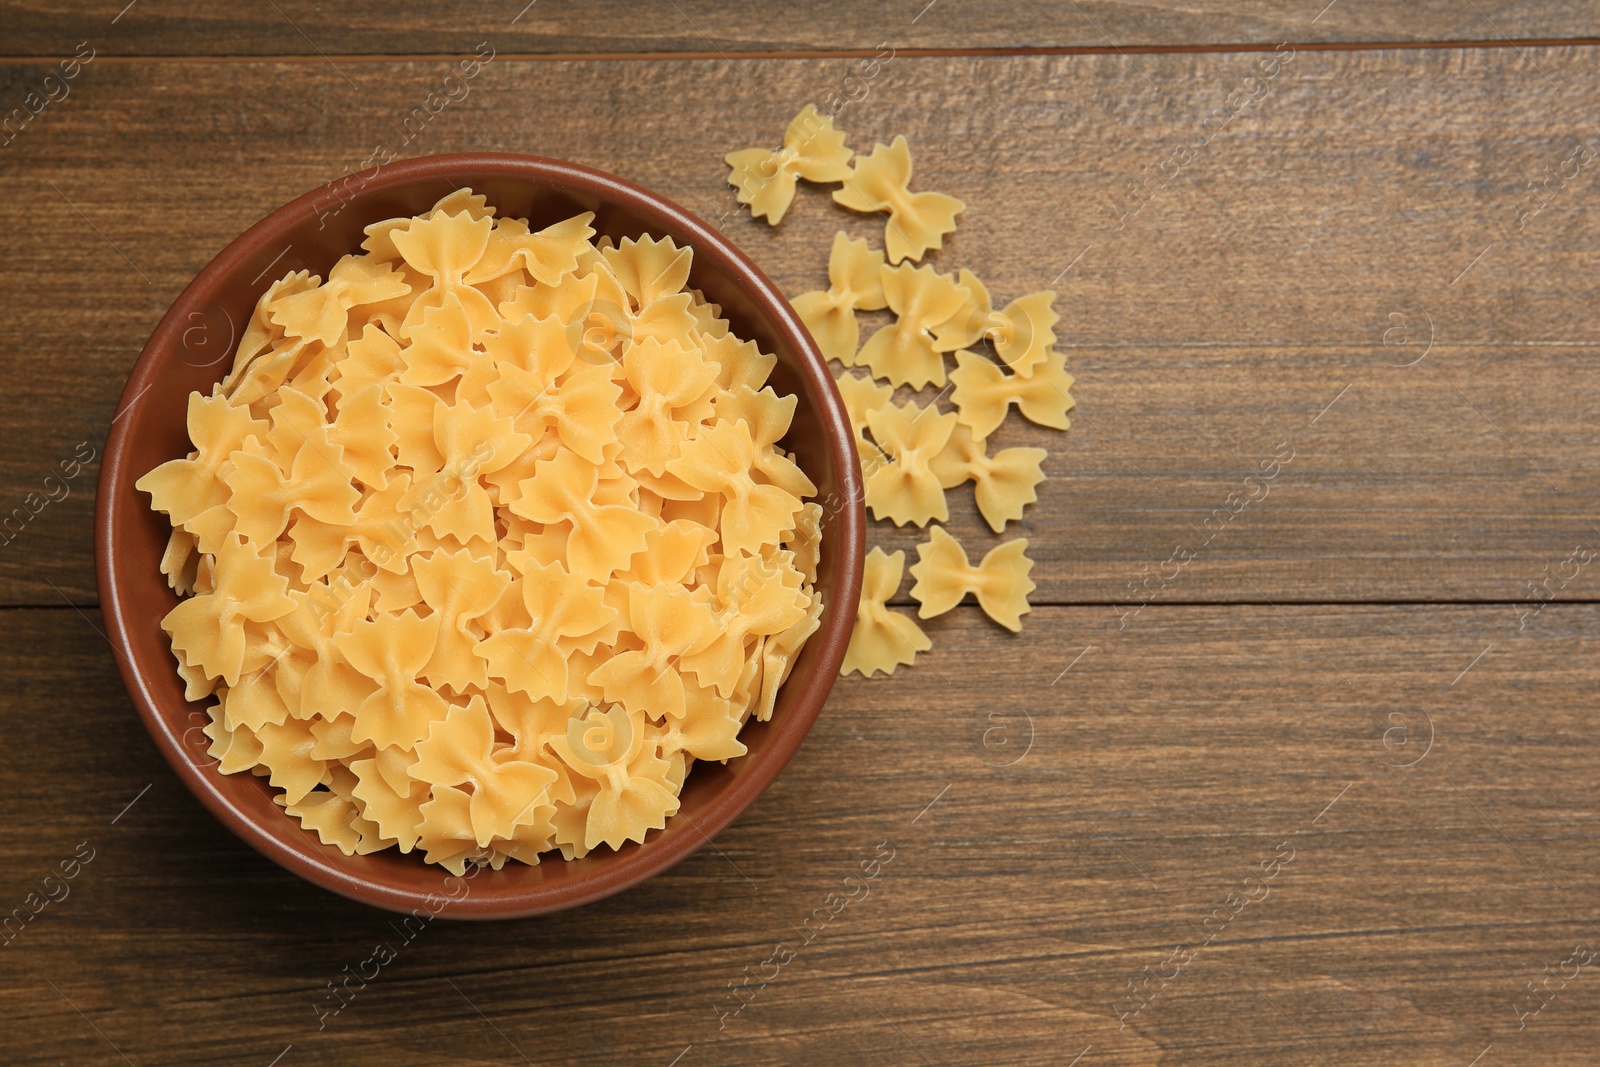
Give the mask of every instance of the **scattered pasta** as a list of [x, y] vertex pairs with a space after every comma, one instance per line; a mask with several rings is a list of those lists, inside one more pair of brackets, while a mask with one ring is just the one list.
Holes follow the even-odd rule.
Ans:
[[943, 450], [931, 458], [930, 467], [944, 489], [952, 488], [970, 480], [975, 483], [975, 499], [978, 509], [995, 533], [1002, 533], [1007, 522], [1021, 519], [1025, 506], [1037, 500], [1036, 487], [1045, 478], [1041, 466], [1048, 453], [1043, 449], [1027, 447], [1007, 448], [989, 457], [984, 441], [975, 439], [966, 426], [955, 426]]
[[869, 155], [857, 158], [853, 169], [832, 198], [843, 207], [860, 212], [888, 212], [885, 246], [889, 263], [898, 264], [907, 259], [918, 260], [930, 249], [942, 248], [943, 237], [956, 229], [955, 215], [965, 210], [965, 204], [955, 197], [933, 192], [912, 193], [909, 189], [912, 167], [910, 148], [904, 136], [897, 136], [890, 145], [877, 144]]
[[945, 447], [957, 424], [955, 415], [909, 403], [904, 405], [887, 404], [867, 412], [868, 426], [887, 458], [867, 473], [865, 480], [865, 501], [878, 519], [887, 519], [899, 525], [910, 523], [922, 526], [934, 519], [944, 521], [949, 517], [941, 480], [932, 467], [933, 460]]
[[945, 385], [946, 375], [942, 349], [932, 330], [958, 313], [970, 297], [970, 292], [947, 275], [941, 275], [929, 266], [914, 268], [906, 263], [894, 268], [884, 267], [881, 273], [883, 289], [888, 306], [896, 315], [895, 322], [876, 331], [856, 356], [856, 363], [895, 385], [909, 385], [915, 390], [930, 384]]
[[831, 117], [820, 114], [814, 105], [807, 104], [785, 130], [782, 147], [775, 152], [757, 148], [741, 150], [728, 154], [724, 160], [730, 166], [729, 183], [736, 188], [739, 202], [750, 206], [755, 217], [766, 217], [770, 225], [777, 226], [792, 202], [798, 177], [814, 182], [835, 182], [848, 180], [851, 174], [849, 165], [852, 155], [845, 142], [843, 133], [834, 129]]
[[920, 603], [918, 617], [927, 618], [944, 613], [957, 605], [968, 592], [975, 594], [983, 610], [994, 620], [1014, 632], [1020, 630], [1020, 616], [1031, 610], [1026, 598], [1036, 587], [1029, 577], [1033, 561], [1025, 555], [1027, 539], [1018, 539], [1003, 543], [987, 553], [980, 564], [972, 566], [960, 544], [940, 526], [934, 526], [929, 541], [918, 545], [919, 561], [909, 569], [916, 580], [910, 595]]
[[998, 312], [993, 309], [987, 289], [973, 273], [962, 267], [956, 279], [971, 294], [966, 304], [946, 322], [932, 328], [936, 343], [940, 351], [952, 351], [968, 347], [986, 337], [992, 340], [1000, 361], [1013, 372], [1025, 378], [1045, 362], [1057, 339], [1053, 329], [1060, 319], [1053, 307], [1056, 294], [1051, 291], [1036, 292], [1017, 299]]
[[861, 596], [856, 622], [841, 670], [845, 675], [855, 670], [868, 677], [876, 673], [893, 674], [897, 666], [914, 664], [916, 653], [931, 649], [931, 642], [914, 620], [887, 607], [887, 601], [893, 597], [901, 583], [905, 559], [903, 550], [888, 554], [875, 546], [865, 559]]
[[[968, 268], [949, 274], [915, 263], [952, 233], [965, 203], [945, 194], [911, 191], [912, 157], [903, 135], [853, 159], [829, 122], [809, 106], [791, 125], [779, 153], [751, 150], [727, 156], [740, 201], [775, 225], [795, 194], [795, 176], [842, 183], [831, 196], [851, 212], [887, 212], [883, 252], [837, 231], [827, 261], [828, 288], [800, 294], [792, 302], [827, 359], [868, 373], [837, 373], [837, 386], [851, 422], [863, 477], [865, 504], [877, 520], [922, 526], [950, 521], [946, 491], [972, 481], [977, 510], [997, 535], [1037, 500], [1047, 452], [1031, 446], [990, 450], [989, 441], [1014, 405], [1031, 422], [1066, 431], [1073, 381], [1057, 348], [1055, 292], [1030, 292], [996, 310], [987, 286]], [[1034, 584], [1023, 538], [1001, 544], [974, 567], [956, 538], [936, 524], [911, 570], [922, 619], [944, 613], [972, 592], [983, 609], [1000, 624], [1017, 631]], [[886, 607], [899, 585], [904, 556], [875, 549], [868, 556], [856, 627], [841, 673], [888, 674], [931, 646], [916, 624]], [[951, 412], [939, 409], [938, 400], [894, 402], [897, 388], [919, 391], [949, 383]], [[858, 314], [886, 308], [894, 317], [862, 342]], [[184, 546], [172, 548], [174, 571], [181, 571]], [[823, 160], [842, 165], [825, 178]], [[947, 374], [946, 356], [953, 353], [957, 366]]]
[[870, 250], [865, 240], [851, 240], [841, 230], [835, 236], [828, 263], [829, 289], [803, 294], [793, 299], [794, 307], [816, 340], [825, 357], [853, 367], [859, 340], [859, 327], [855, 314], [855, 310], [878, 310], [887, 306], [880, 270], [884, 265], [883, 253]]
[[956, 354], [957, 367], [950, 377], [953, 384], [952, 399], [959, 420], [979, 440], [987, 438], [1004, 420], [1008, 406], [1014, 403], [1026, 418], [1039, 424], [1063, 430], [1071, 428], [1067, 412], [1076, 404], [1069, 391], [1075, 380], [1065, 370], [1064, 359], [1058, 352], [1048, 355], [1043, 366], [1029, 378], [1018, 374], [1008, 375], [994, 363], [968, 350]]
[[[340, 260], [323, 280], [300, 271], [268, 286], [243, 334], [232, 370], [210, 395], [189, 397], [190, 454], [149, 471], [137, 484], [174, 526], [160, 569], [183, 599], [163, 620], [190, 700], [216, 696], [206, 733], [221, 772], [265, 775], [285, 811], [324, 843], [352, 856], [397, 846], [460, 873], [467, 863], [537, 862], [553, 848], [574, 859], [603, 844], [615, 848], [666, 825], [693, 761], [738, 758], [743, 723], [772, 716], [780, 687], [822, 614], [817, 579], [824, 516], [812, 482], [781, 446], [797, 404], [764, 384], [775, 360], [741, 339], [687, 282], [692, 250], [650, 237], [595, 241], [589, 213], [534, 231], [525, 220], [498, 218], [482, 197], [460, 189], [420, 216], [368, 226], [362, 252]], [[774, 175], [825, 179], [846, 169], [843, 137], [801, 115], [775, 158]], [[788, 201], [776, 179], [756, 190], [776, 223]]]

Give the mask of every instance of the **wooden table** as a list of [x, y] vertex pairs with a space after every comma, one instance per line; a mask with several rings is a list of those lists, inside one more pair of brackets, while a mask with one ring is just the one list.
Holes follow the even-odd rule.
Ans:
[[[65, 498], [52, 499], [0, 550], [0, 908], [19, 907], [58, 863], [89, 855], [69, 890], [0, 949], [1, 1060], [17, 1064], [1438, 1064], [1595, 1063], [1600, 1036], [1598, 778], [1590, 711], [1600, 681], [1600, 13], [1562, 0], [444, 4], [417, 16], [371, 2], [119, 0], [60, 14], [28, 0], [0, 2], [0, 114], [22, 105], [64, 58], [93, 56], [0, 148], [0, 511], [60, 495], [61, 463], [99, 453], [125, 374], [163, 310], [214, 252], [271, 208], [400, 142], [415, 111], [463, 55], [494, 56], [399, 152], [527, 151], [585, 162], [645, 183], [709, 217], [730, 207], [720, 156], [771, 141], [803, 104], [860, 83], [861, 57], [894, 50], [839, 118], [854, 146], [906, 133], [917, 152], [917, 183], [970, 205], [939, 265], [972, 267], [1000, 298], [1053, 286], [1079, 404], [1067, 435], [1009, 422], [1001, 440], [1050, 449], [1041, 499], [1023, 522], [1040, 585], [1020, 636], [966, 606], [928, 624], [935, 648], [890, 680], [845, 679], [783, 778], [714, 847], [625, 895], [560, 916], [505, 924], [434, 923], [319, 1030], [315, 1003], [380, 941], [401, 942], [388, 918], [284, 873], [228, 834], [181, 788], [139, 726], [100, 634], [90, 550], [96, 463], [65, 482]], [[829, 238], [877, 224], [843, 214], [814, 189], [778, 231], [728, 213], [726, 229], [789, 293], [818, 287]], [[1204, 523], [1265, 459], [1293, 451], [1269, 492], [1220, 526]], [[893, 852], [869, 893], [823, 923], [811, 917], [874, 853]], [[985, 542], [969, 493], [951, 492], [959, 535]], [[1210, 115], [1212, 136], [1186, 165], [1171, 162]], [[911, 546], [913, 533], [875, 527], [886, 547]]]

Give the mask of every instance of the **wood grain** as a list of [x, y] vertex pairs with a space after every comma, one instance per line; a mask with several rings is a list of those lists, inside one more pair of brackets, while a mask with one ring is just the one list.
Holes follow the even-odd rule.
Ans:
[[788, 0], [756, 7], [728, 1], [632, 4], [614, 0], [505, 0], [490, 4], [448, 2], [402, 12], [373, 0], [330, 5], [293, 0], [264, 5], [190, 0], [156, 4], [109, 0], [69, 14], [34, 0], [10, 0], [0, 5], [0, 24], [6, 25], [5, 55], [68, 54], [84, 38], [113, 55], [398, 55], [470, 50], [487, 39], [500, 51], [529, 54], [747, 54], [874, 49], [882, 42], [908, 49], [959, 49], [1198, 47], [1290, 42], [1421, 42], [1600, 37], [1600, 19], [1589, 5], [1562, 0], [1423, 0], [1399, 5], [1380, 0], [1209, 0], [1199, 3], [1086, 0], [1064, 4], [1015, 1], [974, 5], [945, 0], [840, 5], [823, 16], [814, 5]]
[[[1263, 54], [910, 59], [886, 64], [840, 120], [858, 146], [906, 132], [918, 150], [917, 185], [957, 193], [971, 206], [937, 264], [976, 268], [1000, 300], [1052, 284], [1061, 294], [1061, 344], [1078, 379], [1075, 429], [1063, 435], [1011, 419], [998, 440], [1050, 448], [1041, 501], [1013, 531], [1030, 537], [1040, 603], [1251, 600], [1294, 601], [1515, 600], [1595, 535], [1596, 296], [1591, 168], [1559, 186], [1535, 215], [1527, 187], [1599, 137], [1589, 108], [1600, 87], [1591, 49], [1299, 52], [1266, 78]], [[0, 420], [17, 431], [0, 443], [0, 513], [21, 505], [78, 447], [98, 448], [127, 370], [164, 308], [207, 259], [267, 210], [361, 162], [440, 84], [448, 64], [150, 63], [87, 65], [71, 91], [0, 152], [0, 213], [11, 254], [0, 266], [9, 324], [0, 337]], [[776, 232], [735, 211], [719, 159], [728, 148], [768, 142], [800, 106], [840, 86], [853, 61], [494, 62], [402, 151], [525, 150], [578, 160], [639, 180], [715, 219], [791, 294], [818, 286], [833, 230], [881, 237], [879, 220], [847, 214], [811, 188]], [[0, 604], [92, 603], [90, 543], [93, 465], [0, 552]], [[1223, 125], [1167, 185], [1179, 148], [1232, 92], [1261, 97]], [[950, 526], [977, 552], [995, 540], [958, 489]], [[1264, 497], [1246, 479], [1282, 445], [1295, 455]], [[0, 66], [0, 95], [17, 93], [39, 76], [34, 66]], [[1593, 598], [1587, 572], [1555, 595]], [[916, 535], [879, 526], [884, 544], [909, 547]], [[713, 131], [684, 115], [717, 115]], [[992, 105], [952, 107], [976, 93]]]
[[[1594, 1041], [1598, 986], [1585, 970], [1519, 1031], [1513, 998], [1598, 933], [1587, 920], [1600, 879], [1591, 795], [1600, 753], [1588, 739], [1600, 606], [1559, 605], [1517, 636], [1499, 606], [1159, 607], [1061, 673], [1096, 626], [1094, 608], [1041, 608], [1015, 638], [966, 607], [929, 624], [936, 651], [889, 681], [844, 680], [791, 768], [733, 829], [680, 867], [622, 896], [554, 918], [495, 925], [433, 923], [319, 1032], [315, 1006], [330, 980], [398, 937], [386, 917], [302, 883], [238, 844], [183, 791], [150, 745], [120, 690], [103, 642], [71, 609], [0, 612], [0, 666], [7, 677], [0, 741], [8, 832], [0, 842], [0, 901], [15, 907], [82, 841], [96, 851], [70, 887], [3, 950], [8, 1063], [118, 1062], [224, 1064], [312, 1064], [514, 1062], [678, 1064], [1062, 1064], [1092, 1045], [1085, 1063], [1465, 1064], [1492, 1043], [1494, 1064], [1567, 1062]], [[1293, 856], [1205, 946], [1196, 928], [1253, 874], [1274, 851]], [[1195, 956], [1122, 1030], [1128, 983], [1167, 964], [1180, 943]], [[797, 951], [719, 1032], [732, 983], [761, 971], [781, 943]], [[843, 880], [883, 846], [894, 853], [865, 891]], [[809, 918], [837, 890], [860, 897], [826, 922]]]

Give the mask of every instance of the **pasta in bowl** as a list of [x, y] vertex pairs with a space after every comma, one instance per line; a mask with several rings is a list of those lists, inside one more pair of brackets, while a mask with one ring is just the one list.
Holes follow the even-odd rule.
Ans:
[[813, 723], [844, 655], [859, 591], [864, 520], [850, 424], [822, 359], [779, 291], [710, 227], [660, 197], [598, 171], [531, 157], [456, 155], [388, 165], [286, 204], [233, 243], [180, 295], [134, 367], [111, 429], [99, 500], [98, 578], [120, 670], [153, 737], [199, 798], [249, 843], [308, 880], [366, 902], [407, 912], [470, 870], [471, 893], [450, 896], [449, 915], [484, 918], [549, 912], [616, 892], [680, 860], [733, 820], [775, 777]]

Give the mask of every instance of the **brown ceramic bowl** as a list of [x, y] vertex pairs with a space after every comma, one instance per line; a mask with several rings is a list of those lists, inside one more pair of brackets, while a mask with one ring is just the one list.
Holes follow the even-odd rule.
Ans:
[[[621, 891], [689, 856], [737, 818], [778, 775], [812, 726], [838, 672], [854, 620], [864, 557], [862, 493], [850, 424], [824, 359], [783, 295], [748, 258], [704, 221], [659, 195], [611, 175], [565, 162], [504, 154], [467, 154], [407, 160], [356, 174], [300, 197], [257, 222], [205, 267], [162, 319], [130, 374], [108, 434], [97, 499], [97, 574], [102, 607], [119, 668], [145, 725], [178, 775], [213, 814], [251, 846], [294, 873], [335, 892], [379, 907], [479, 919], [527, 916], [572, 907]], [[725, 765], [697, 764], [683, 788], [680, 812], [644, 842], [566, 862], [558, 854], [535, 867], [509, 862], [501, 871], [481, 870], [467, 882], [395, 850], [351, 858], [322, 843], [276, 806], [265, 780], [247, 773], [222, 776], [205, 753], [205, 704], [187, 702], [160, 619], [178, 602], [157, 567], [171, 528], [133, 482], [161, 462], [187, 454], [186, 398], [193, 389], [208, 392], [230, 366], [238, 337], [264, 287], [290, 270], [307, 269], [324, 277], [338, 258], [359, 248], [363, 226], [385, 218], [418, 214], [460, 185], [484, 194], [502, 215], [527, 218], [536, 228], [586, 210], [596, 212], [595, 229], [616, 239], [645, 233], [669, 237], [695, 251], [690, 283], [719, 305], [737, 333], [779, 358], [770, 383], [800, 398], [786, 446], [817, 486], [826, 511], [819, 583], [825, 605], [820, 628], [807, 643], [768, 723], [750, 722], [741, 736], [750, 751]]]

